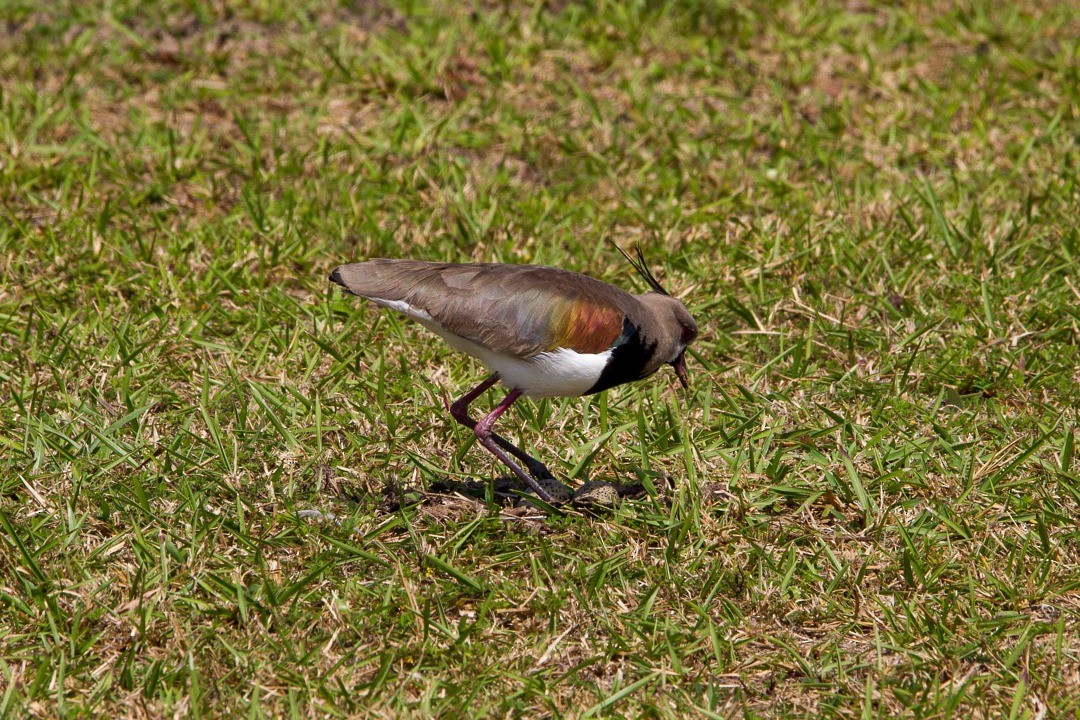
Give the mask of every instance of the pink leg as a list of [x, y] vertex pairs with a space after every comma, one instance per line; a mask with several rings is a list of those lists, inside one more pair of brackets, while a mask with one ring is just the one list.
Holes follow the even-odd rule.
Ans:
[[477, 386], [452, 404], [449, 409], [452, 416], [460, 423], [474, 430], [476, 423], [468, 415], [468, 408], [471, 403], [484, 392], [495, 384], [498, 380], [498, 375], [493, 373]]
[[497, 419], [521, 396], [522, 391], [514, 388], [492, 412], [475, 424], [474, 431], [480, 443], [497, 457], [515, 473], [528, 487], [532, 489], [541, 500], [550, 504], [556, 504], [555, 499], [531, 476], [527, 473], [509, 457], [496, 439], [498, 436], [492, 432], [492, 428]]
[[[468, 415], [468, 407], [478, 396], [491, 387], [498, 381], [498, 375], [493, 373], [476, 387], [451, 405], [449, 409], [452, 416], [461, 424], [477, 432], [477, 422]], [[545, 465], [491, 430], [489, 425], [488, 433], [492, 441], [524, 463], [534, 478], [554, 479], [554, 477]]]

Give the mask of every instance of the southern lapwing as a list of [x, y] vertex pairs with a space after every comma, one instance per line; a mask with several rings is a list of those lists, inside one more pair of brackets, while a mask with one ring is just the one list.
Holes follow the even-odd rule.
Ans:
[[[577, 273], [544, 266], [503, 264], [460, 264], [381, 259], [339, 266], [329, 278], [351, 293], [407, 315], [443, 338], [450, 346], [482, 361], [491, 375], [448, 408], [453, 418], [474, 431], [479, 442], [495, 455], [546, 503], [559, 502], [538, 480], [550, 482], [555, 479], [544, 465], [493, 431], [494, 422], [520, 397], [584, 396], [652, 375], [663, 365], [671, 365], [684, 388], [689, 386], [684, 353], [697, 336], [697, 325], [684, 305], [665, 291], [646, 266], [639, 249], [637, 261], [624, 254], [652, 290], [636, 296], [617, 287]], [[470, 403], [500, 380], [511, 392], [487, 415], [477, 422], [467, 414]], [[510, 455], [525, 464], [528, 473]]]

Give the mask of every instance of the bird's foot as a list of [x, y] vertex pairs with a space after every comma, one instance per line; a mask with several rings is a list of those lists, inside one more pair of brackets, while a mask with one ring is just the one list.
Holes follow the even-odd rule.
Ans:
[[574, 492], [571, 499], [572, 504], [579, 507], [596, 508], [609, 508], [614, 506], [620, 498], [635, 497], [645, 492], [642, 483], [625, 484], [602, 481], [588, 481]]
[[553, 476], [547, 471], [545, 476], [541, 477], [534, 475], [534, 479], [544, 490], [549, 496], [551, 500], [544, 500], [553, 505], [563, 505], [571, 501], [573, 496], [573, 491]]
[[641, 483], [626, 484], [602, 481], [589, 481], [574, 490], [547, 472], [542, 474], [533, 472], [533, 478], [549, 497], [538, 496], [547, 503], [558, 506], [571, 504], [579, 508], [605, 509], [614, 507], [621, 498], [631, 498], [640, 496], [646, 491]]
[[572, 500], [573, 490], [552, 476], [530, 478], [531, 483], [526, 483], [523, 478], [515, 474], [500, 477], [496, 479], [494, 487], [497, 496], [505, 498], [514, 498], [518, 504], [536, 505], [529, 500], [535, 497], [549, 505], [559, 507], [567, 504]]

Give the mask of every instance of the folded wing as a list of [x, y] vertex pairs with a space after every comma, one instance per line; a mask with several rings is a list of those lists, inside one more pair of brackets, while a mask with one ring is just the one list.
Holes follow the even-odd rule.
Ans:
[[637, 298], [620, 289], [584, 275], [542, 266], [494, 264], [449, 264], [404, 260], [377, 259], [338, 267], [329, 278], [352, 293], [400, 309], [407, 307], [425, 313], [444, 330], [500, 353], [526, 358], [565, 347], [581, 353], [602, 353], [623, 334], [625, 316], [632, 319], [641, 312]]

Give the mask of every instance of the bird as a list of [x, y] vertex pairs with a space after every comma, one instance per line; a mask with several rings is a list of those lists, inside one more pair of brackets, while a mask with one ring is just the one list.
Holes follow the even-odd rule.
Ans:
[[[494, 431], [495, 422], [522, 396], [535, 398], [585, 396], [651, 376], [666, 364], [671, 366], [684, 389], [690, 387], [685, 354], [698, 335], [698, 325], [684, 304], [666, 291], [651, 272], [639, 247], [636, 260], [615, 245], [650, 288], [647, 292], [636, 295], [611, 284], [572, 271], [539, 265], [494, 263], [455, 263], [379, 258], [338, 266], [328, 278], [349, 293], [406, 315], [442, 338], [448, 345], [479, 360], [490, 372], [484, 380], [448, 406], [452, 418], [474, 432], [479, 443], [509, 468], [540, 500], [553, 505], [563, 502], [550, 491], [554, 477], [545, 465]], [[475, 421], [469, 414], [469, 405], [499, 381], [510, 391], [490, 413]]]

